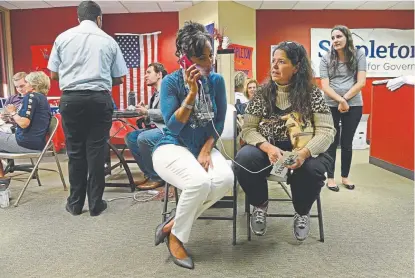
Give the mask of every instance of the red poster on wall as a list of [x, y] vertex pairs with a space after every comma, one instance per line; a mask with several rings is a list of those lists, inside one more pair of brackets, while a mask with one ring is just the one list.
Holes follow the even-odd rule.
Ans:
[[32, 58], [32, 70], [39, 70], [46, 69], [51, 51], [53, 45], [33, 45], [35, 46], [31, 46]]
[[252, 78], [252, 62], [253, 48], [236, 44], [231, 44], [227, 47], [234, 49], [234, 65], [235, 71], [243, 71], [250, 78]]

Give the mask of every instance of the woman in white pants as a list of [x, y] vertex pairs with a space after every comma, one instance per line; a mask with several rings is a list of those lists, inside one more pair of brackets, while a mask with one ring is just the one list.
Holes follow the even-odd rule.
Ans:
[[210, 36], [203, 25], [191, 22], [186, 22], [184, 27], [179, 30], [176, 40], [176, 52], [181, 68], [163, 79], [160, 92], [160, 101], [162, 114], [167, 127], [164, 130], [164, 136], [156, 145], [153, 155], [153, 163], [155, 171], [165, 181], [182, 190], [175, 214], [171, 213], [169, 218], [156, 228], [155, 242], [157, 246], [167, 238], [167, 245], [174, 262], [178, 265], [190, 269], [194, 268], [193, 260], [189, 256], [183, 246], [189, 239], [191, 228], [194, 222], [202, 213], [225, 195], [232, 188], [234, 176], [231, 168], [218, 150], [214, 149], [218, 138], [223, 131], [227, 104], [225, 86], [223, 77], [211, 71], [213, 59], [213, 53]]

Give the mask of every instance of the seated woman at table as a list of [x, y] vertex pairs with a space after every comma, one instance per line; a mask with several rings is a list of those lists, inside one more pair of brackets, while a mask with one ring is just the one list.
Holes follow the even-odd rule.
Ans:
[[[46, 96], [50, 88], [50, 78], [43, 72], [39, 71], [30, 73], [25, 77], [27, 94], [23, 97], [21, 108], [18, 113], [15, 105], [11, 104], [5, 107], [6, 112], [9, 113], [17, 125], [15, 134], [0, 132], [0, 152], [17, 153], [27, 153], [40, 152], [45, 147], [47, 134], [51, 118], [50, 107], [48, 102]], [[5, 177], [2, 163], [0, 161], [0, 185], [8, 185], [10, 182], [10, 178]]]
[[183, 245], [188, 241], [193, 223], [201, 214], [225, 195], [232, 188], [234, 177], [232, 170], [226, 160], [215, 147], [216, 141], [223, 131], [227, 106], [224, 77], [216, 73], [211, 72], [213, 60], [213, 52], [210, 35], [202, 24], [190, 22], [186, 22], [183, 28], [178, 31], [176, 42], [176, 55], [182, 61], [189, 60], [180, 64], [182, 68], [165, 77], [162, 82], [160, 95], [161, 111], [167, 127], [164, 131], [165, 135], [157, 144], [153, 153], [153, 164], [155, 170], [163, 180], [182, 190], [175, 215], [171, 213], [169, 218], [156, 228], [155, 242], [157, 246], [167, 237], [167, 246], [175, 264], [187, 268], [194, 269], [194, 264]]
[[299, 240], [305, 240], [308, 235], [310, 224], [310, 210], [320, 192], [325, 180], [325, 174], [332, 161], [331, 157], [325, 153], [333, 141], [336, 132], [330, 112], [321, 92], [313, 83], [313, 75], [306, 51], [302, 45], [294, 42], [281, 42], [272, 53], [271, 79], [256, 94], [246, 108], [242, 130], [243, 140], [247, 143], [237, 154], [235, 159], [236, 163], [234, 167], [237, 178], [247, 197], [250, 204], [254, 207], [250, 224], [252, 232], [257, 235], [264, 235], [266, 231], [266, 220], [268, 204], [268, 184], [267, 179], [273, 167], [269, 167], [283, 157], [284, 151], [294, 150], [298, 155], [297, 160], [286, 168], [294, 170], [288, 178], [288, 182], [291, 186], [292, 198], [295, 211], [293, 230], [295, 237]]

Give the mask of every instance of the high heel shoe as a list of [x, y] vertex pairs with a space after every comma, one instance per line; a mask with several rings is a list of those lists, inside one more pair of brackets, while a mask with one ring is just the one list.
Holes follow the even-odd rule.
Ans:
[[[194, 269], [194, 263], [191, 257], [189, 256], [188, 255], [186, 249], [185, 249], [187, 256], [187, 257], [183, 259], [179, 259], [175, 257], [172, 253], [170, 249], [170, 239], [168, 235], [166, 243], [167, 245], [167, 247], [174, 263], [179, 266], [185, 268], [190, 269]], [[184, 248], [182, 244], [182, 248]]]
[[163, 229], [175, 216], [175, 209], [174, 209], [170, 212], [169, 217], [165, 222], [164, 222], [160, 224], [156, 227], [155, 236], [155, 246], [159, 245], [159, 244], [165, 240], [166, 236], [170, 235], [168, 234], [170, 233], [165, 233], [164, 234]]

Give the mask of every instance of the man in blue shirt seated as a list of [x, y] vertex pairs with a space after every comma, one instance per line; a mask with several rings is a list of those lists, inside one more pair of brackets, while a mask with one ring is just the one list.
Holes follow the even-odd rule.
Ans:
[[151, 63], [146, 70], [145, 79], [146, 84], [154, 89], [154, 93], [150, 99], [150, 103], [148, 108], [140, 104], [137, 106], [137, 110], [143, 115], [147, 127], [151, 124], [156, 125], [156, 128], [150, 129], [139, 130], [131, 132], [125, 137], [125, 141], [132, 154], [141, 170], [144, 174], [145, 179], [135, 182], [138, 189], [145, 190], [154, 189], [163, 185], [164, 183], [154, 170], [151, 155], [153, 149], [156, 143], [160, 140], [163, 135], [161, 129], [165, 126], [162, 114], [160, 108], [160, 93], [161, 82], [163, 78], [167, 73], [163, 65], [159, 63]]

